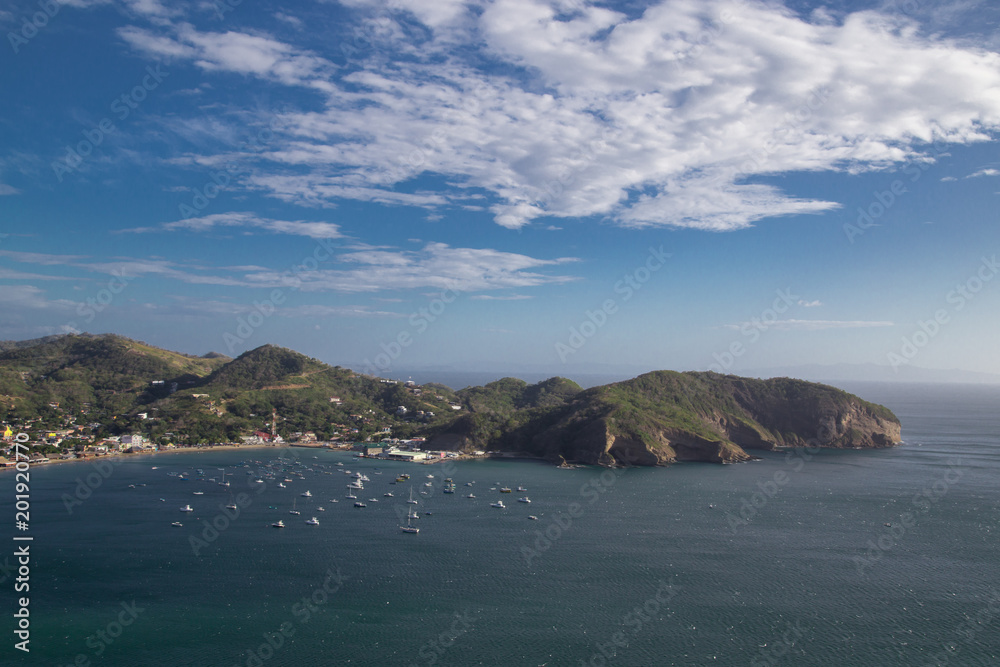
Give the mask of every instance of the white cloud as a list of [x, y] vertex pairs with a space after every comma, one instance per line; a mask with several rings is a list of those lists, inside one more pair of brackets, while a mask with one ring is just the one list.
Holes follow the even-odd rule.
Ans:
[[503, 301], [508, 301], [525, 300], [534, 298], [528, 295], [515, 294], [515, 295], [504, 296], [486, 295], [476, 295], [469, 298], [472, 300], [480, 300]]
[[982, 177], [989, 177], [1000, 176], [1000, 169], [990, 168], [983, 168], [965, 177], [968, 179]]
[[0, 196], [14, 195], [20, 193], [20, 191], [12, 186], [0, 182]]
[[[8, 257], [18, 262], [48, 266], [57, 265], [77, 268], [91, 273], [122, 276], [128, 281], [147, 275], [190, 284], [253, 288], [271, 287], [288, 288], [306, 292], [372, 293], [382, 291], [426, 288], [471, 292], [532, 287], [574, 281], [577, 277], [547, 272], [553, 268], [577, 261], [573, 258], [540, 259], [520, 254], [488, 249], [456, 248], [440, 243], [429, 243], [419, 250], [403, 251], [365, 246], [334, 255], [319, 268], [293, 273], [289, 268], [274, 269], [254, 266], [213, 268], [185, 265], [161, 259], [120, 258], [113, 261], [91, 261], [84, 257], [8, 251], [0, 251], [0, 257]], [[324, 268], [327, 264], [344, 268]]]
[[[332, 291], [349, 293], [428, 288], [468, 292], [558, 284], [576, 280], [572, 276], [544, 274], [538, 270], [577, 261], [572, 257], [547, 260], [489, 249], [454, 248], [442, 243], [430, 243], [418, 251], [395, 251], [376, 249], [365, 249], [339, 255], [337, 261], [353, 266], [346, 269], [319, 269], [297, 276], [293, 284], [302, 291]], [[290, 284], [291, 276], [273, 272], [263, 272], [246, 276], [249, 281], [268, 286]]]
[[317, 239], [330, 239], [343, 237], [337, 224], [322, 222], [276, 220], [262, 217], [246, 212], [230, 212], [194, 218], [190, 218], [164, 224], [157, 227], [142, 227], [123, 230], [123, 232], [142, 233], [158, 231], [168, 231], [185, 230], [197, 232], [209, 232], [221, 227], [250, 228], [260, 229], [272, 233], [305, 236]]
[[[866, 328], [885, 327], [894, 326], [894, 322], [882, 321], [844, 321], [787, 319], [775, 321], [767, 324], [767, 329], [814, 331], [832, 329], [843, 329]], [[739, 330], [748, 326], [755, 326], [750, 322], [745, 322], [741, 324], [734, 324], [724, 325], [727, 329]]]
[[[349, 5], [384, 13], [387, 58], [375, 56], [341, 70], [322, 54], [255, 32], [202, 33], [186, 23], [161, 32], [129, 27], [120, 33], [134, 47], [153, 56], [189, 60], [207, 72], [229, 72], [320, 92], [326, 105], [282, 114], [278, 137], [267, 147], [249, 184], [284, 200], [309, 205], [331, 205], [344, 198], [427, 207], [468, 205], [470, 196], [489, 193], [496, 222], [514, 229], [541, 218], [604, 216], [630, 227], [676, 226], [723, 231], [740, 228], [770, 216], [822, 213], [839, 207], [837, 202], [793, 197], [761, 178], [799, 171], [861, 171], [886, 168], [922, 157], [928, 141], [967, 143], [988, 140], [1000, 126], [1000, 55], [922, 30], [903, 14], [861, 11], [834, 17], [829, 11], [806, 18], [776, 4], [741, 0], [670, 1], [654, 4], [633, 17], [581, 2], [546, 0], [499, 0], [489, 3], [350, 0]], [[404, 185], [419, 175], [437, 175], [449, 183], [432, 191], [412, 192]], [[427, 30], [402, 30], [399, 11], [424, 24]]]
[[953, 182], [958, 180], [956, 177], [948, 176], [944, 177], [943, 177], [939, 180], [942, 182]]
[[802, 307], [817, 307], [822, 305], [822, 302], [818, 300], [808, 301], [799, 299], [797, 303]]

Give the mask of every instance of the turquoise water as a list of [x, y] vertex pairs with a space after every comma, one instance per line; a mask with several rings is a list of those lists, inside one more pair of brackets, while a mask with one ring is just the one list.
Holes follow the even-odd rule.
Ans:
[[[32, 472], [31, 656], [14, 651], [12, 633], [2, 651], [4, 664], [183, 665], [550, 665], [1000, 665], [1000, 474], [1000, 387], [846, 386], [893, 409], [903, 422], [906, 446], [882, 451], [819, 452], [807, 460], [766, 453], [760, 462], [729, 466], [693, 464], [615, 473], [598, 469], [561, 470], [533, 462], [466, 462], [450, 468], [356, 460], [347, 454], [296, 449], [304, 480], [256, 485], [238, 462], [248, 459], [271, 461], [280, 453], [266, 449], [129, 458], [68, 514], [63, 498], [96, 469], [90, 464], [64, 464]], [[223, 465], [250, 505], [195, 556], [190, 542], [230, 499], [229, 490], [208, 481], [181, 481], [168, 472], [221, 477]], [[397, 526], [411, 485], [420, 502], [419, 535], [403, 534]], [[346, 496], [345, 468], [371, 477], [358, 497], [378, 499], [357, 510]], [[517, 503], [518, 493], [503, 496], [507, 509], [493, 509], [497, 485], [526, 485], [532, 504]], [[13, 519], [13, 474], [0, 475], [2, 510]], [[454, 477], [458, 493], [442, 494], [441, 477]], [[404, 470], [413, 476], [409, 483], [390, 484]], [[197, 511], [186, 515], [177, 509], [188, 502]], [[279, 518], [288, 525], [282, 531], [269, 526]], [[293, 500], [302, 515], [289, 515]], [[316, 515], [320, 526], [303, 524]]]

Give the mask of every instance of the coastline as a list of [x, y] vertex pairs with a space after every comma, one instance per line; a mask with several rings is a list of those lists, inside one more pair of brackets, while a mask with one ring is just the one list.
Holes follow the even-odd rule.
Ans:
[[[121, 461], [135, 459], [142, 457], [153, 457], [181, 453], [191, 453], [215, 451], [256, 450], [264, 449], [275, 450], [290, 449], [286, 446], [262, 445], [220, 445], [216, 446], [207, 446], [144, 451], [130, 454], [120, 453], [64, 459], [52, 459], [43, 463], [29, 462], [32, 468], [61, 464], [93, 462], [107, 460]], [[15, 466], [7, 466], [0, 470], [15, 470]]]

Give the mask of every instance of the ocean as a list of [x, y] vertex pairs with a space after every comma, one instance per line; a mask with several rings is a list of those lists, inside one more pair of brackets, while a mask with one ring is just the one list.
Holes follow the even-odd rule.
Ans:
[[[9, 541], [1, 562], [8, 631], [0, 662], [6, 665], [238, 666], [602, 666], [848, 666], [1000, 665], [1000, 386], [855, 384], [843, 388], [892, 408], [902, 421], [905, 445], [886, 450], [764, 453], [760, 461], [735, 465], [692, 464], [613, 471], [591, 468], [564, 470], [530, 461], [479, 461], [424, 465], [354, 459], [350, 454], [306, 449], [219, 451], [133, 457], [111, 468], [88, 463], [60, 464], [31, 470], [29, 543]], [[16, 650], [16, 597], [29, 596], [30, 654]], [[30, 545], [29, 593], [15, 593], [18, 546]], [[0, 506], [14, 528], [14, 474], [0, 473]], [[296, 457], [275, 480], [253, 481], [267, 472], [263, 465], [280, 455]], [[348, 470], [366, 475], [359, 509], [347, 497]], [[418, 535], [399, 530], [410, 507], [420, 513]], [[457, 482], [456, 494], [442, 493], [445, 476]], [[499, 493], [504, 485], [527, 492]], [[219, 486], [224, 467], [230, 487]], [[233, 500], [239, 516], [223, 507]], [[406, 504], [411, 488], [418, 505]]]

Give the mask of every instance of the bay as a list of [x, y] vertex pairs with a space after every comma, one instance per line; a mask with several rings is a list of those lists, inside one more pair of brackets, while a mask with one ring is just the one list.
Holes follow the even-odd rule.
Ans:
[[[892, 408], [903, 422], [904, 446], [880, 451], [765, 452], [757, 462], [737, 465], [683, 464], [667, 468], [612, 471], [593, 468], [562, 470], [532, 461], [484, 461], [421, 465], [355, 459], [346, 453], [302, 449], [219, 451], [128, 458], [104, 478], [92, 463], [72, 463], [32, 469], [31, 655], [5, 647], [6, 664], [197, 665], [495, 665], [1000, 665], [1000, 585], [998, 527], [1000, 516], [1000, 387], [860, 384], [844, 388]], [[261, 466], [239, 467], [244, 460], [267, 462], [294, 451], [304, 480], [253, 482]], [[398, 530], [411, 486], [419, 501], [419, 535]], [[361, 510], [347, 497], [345, 469], [367, 474]], [[13, 473], [3, 472], [0, 507], [13, 520]], [[231, 492], [248, 494], [237, 518], [222, 520]], [[525, 485], [531, 505], [493, 489]], [[198, 467], [219, 480], [225, 467], [231, 488], [196, 478]], [[74, 490], [90, 476], [91, 495], [76, 504]], [[442, 477], [454, 477], [458, 493], [442, 494]], [[3, 586], [13, 590], [15, 574], [5, 569]], [[413, 476], [407, 483], [393, 483], [401, 471]], [[506, 509], [489, 507], [502, 496]], [[167, 474], [187, 472], [191, 482]], [[5, 564], [15, 563], [12, 543]]]

